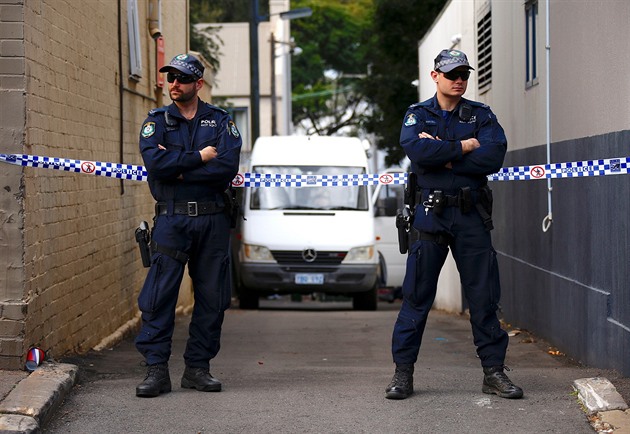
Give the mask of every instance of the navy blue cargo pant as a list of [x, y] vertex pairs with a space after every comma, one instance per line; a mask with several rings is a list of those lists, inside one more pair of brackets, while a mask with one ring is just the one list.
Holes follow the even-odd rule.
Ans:
[[[184, 355], [186, 365], [192, 368], [208, 368], [210, 359], [214, 358], [219, 351], [221, 330], [225, 310], [229, 307], [231, 298], [230, 265], [228, 251], [230, 226], [228, 217], [225, 212], [193, 217], [185, 215], [163, 215], [157, 217], [152, 236], [155, 243], [189, 254], [188, 269], [193, 283], [194, 299], [194, 306], [189, 327], [189, 336]], [[185, 264], [166, 254], [154, 252], [152, 256], [152, 264], [138, 299], [138, 304], [142, 314], [142, 324], [140, 332], [135, 341], [137, 350], [145, 357], [146, 364], [167, 363], [170, 357], [176, 305], [185, 267]]]
[[[431, 210], [426, 214], [424, 208], [419, 207], [415, 226], [427, 232], [448, 234], [451, 238], [450, 246], [458, 269], [463, 290], [469, 307], [474, 343], [483, 367], [503, 365], [509, 338], [506, 332], [502, 330], [496, 313], [500, 297], [500, 287], [496, 253], [492, 246], [490, 232], [485, 229], [482, 219], [475, 208], [463, 215], [457, 207], [446, 207], [440, 216], [435, 216]], [[448, 246], [432, 241], [419, 240], [413, 243], [407, 261], [406, 273], [403, 283], [403, 302], [393, 331], [392, 346], [393, 361], [397, 364], [414, 364], [417, 359], [428, 315], [435, 299], [439, 274], [448, 253]]]

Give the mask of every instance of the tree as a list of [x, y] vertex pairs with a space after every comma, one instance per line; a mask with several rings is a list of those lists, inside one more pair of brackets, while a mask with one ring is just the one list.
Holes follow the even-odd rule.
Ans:
[[418, 99], [417, 89], [411, 83], [418, 78], [417, 44], [432, 24], [447, 0], [374, 0], [371, 19], [371, 29], [367, 34], [369, 38], [367, 58], [371, 66], [371, 73], [362, 83], [362, 91], [369, 99], [372, 109], [366, 126], [369, 131], [375, 134], [377, 146], [388, 151], [388, 155], [385, 161], [387, 165], [397, 164], [405, 155], [399, 145], [399, 137], [402, 120], [406, 108]]
[[365, 121], [368, 108], [367, 100], [360, 90], [358, 84], [367, 72], [366, 48], [362, 43], [361, 35], [368, 27], [368, 21], [372, 0], [292, 0], [291, 9], [306, 7], [313, 9], [312, 17], [291, 21], [291, 33], [297, 46], [302, 49], [302, 53], [292, 59], [293, 123], [302, 126], [308, 134], [332, 135], [340, 133], [358, 135]]

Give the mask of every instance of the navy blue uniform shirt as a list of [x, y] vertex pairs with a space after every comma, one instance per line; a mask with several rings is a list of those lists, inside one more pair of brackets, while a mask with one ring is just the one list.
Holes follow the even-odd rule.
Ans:
[[[401, 130], [400, 143], [412, 163], [412, 169], [418, 176], [418, 185], [423, 188], [438, 189], [453, 191], [466, 186], [474, 189], [484, 185], [487, 181], [486, 176], [497, 172], [502, 166], [507, 147], [507, 140], [503, 129], [488, 106], [462, 98], [456, 109], [451, 112], [445, 112], [439, 108], [436, 96], [428, 100], [411, 105], [406, 113]], [[480, 142], [480, 147], [464, 155], [460, 140], [475, 138]], [[464, 119], [460, 118], [460, 107], [466, 103], [470, 108], [468, 116], [463, 115]], [[436, 139], [418, 138], [420, 132], [426, 132]], [[445, 167], [450, 161], [452, 168]]]
[[[174, 103], [164, 107], [152, 110], [143, 124], [140, 135], [140, 149], [148, 175], [148, 181], [152, 195], [158, 201], [194, 201], [215, 200], [218, 193], [225, 191], [237, 173], [242, 140], [237, 128], [228, 113], [224, 110], [199, 100], [196, 116], [190, 121], [182, 116]], [[207, 146], [214, 146], [217, 150], [217, 157], [203, 164], [199, 151]], [[170, 125], [166, 122], [165, 113], [167, 111]], [[166, 150], [159, 149], [158, 145], [162, 145]]]

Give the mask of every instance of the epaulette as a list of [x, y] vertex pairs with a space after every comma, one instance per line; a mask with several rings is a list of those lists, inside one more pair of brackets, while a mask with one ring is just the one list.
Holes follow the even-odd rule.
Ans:
[[225, 110], [217, 106], [211, 105], [213, 104], [205, 103], [207, 106], [207, 107], [220, 112], [224, 114], [228, 114], [228, 111]]
[[485, 109], [489, 108], [489, 106], [481, 102], [469, 100], [464, 100], [470, 105], [476, 107], [487, 108]]
[[167, 112], [168, 106], [164, 106], [162, 107], [153, 109], [148, 112], [148, 115], [151, 116], [155, 116], [161, 113]]

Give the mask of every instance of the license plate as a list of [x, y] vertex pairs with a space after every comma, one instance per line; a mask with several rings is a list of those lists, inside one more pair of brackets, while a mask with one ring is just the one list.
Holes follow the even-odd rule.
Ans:
[[295, 275], [295, 283], [301, 285], [322, 285], [324, 282], [324, 274], [313, 274], [299, 273]]

